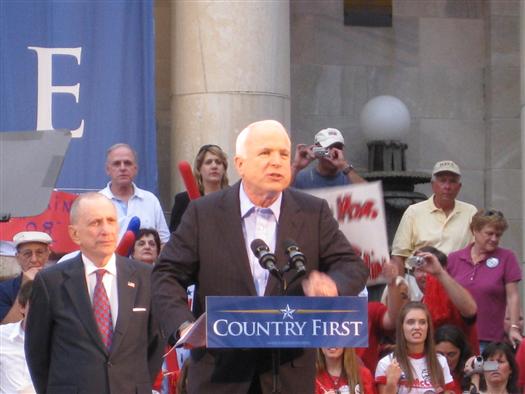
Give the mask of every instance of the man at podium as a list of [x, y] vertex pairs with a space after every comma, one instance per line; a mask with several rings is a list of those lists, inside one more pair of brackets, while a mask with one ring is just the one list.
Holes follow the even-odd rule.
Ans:
[[[205, 311], [205, 296], [270, 296], [283, 294], [279, 280], [262, 267], [250, 248], [252, 240], [261, 239], [277, 258], [277, 267], [281, 268], [287, 260], [285, 252], [286, 240], [294, 239], [306, 257], [306, 278], [289, 285], [286, 295], [326, 296], [357, 295], [365, 286], [369, 271], [339, 229], [326, 201], [289, 188], [291, 173], [290, 155], [291, 143], [285, 128], [278, 121], [266, 120], [250, 124], [237, 136], [235, 163], [241, 181], [229, 188], [193, 201], [182, 218], [181, 224], [163, 250], [153, 272], [153, 303], [160, 317], [163, 334], [171, 344]], [[202, 349], [192, 349], [188, 369], [187, 384], [189, 393], [268, 393], [272, 391], [272, 358], [270, 349]], [[281, 349], [279, 372], [280, 393], [313, 393], [315, 376], [315, 352], [311, 349]], [[186, 298], [186, 287], [196, 284], [193, 313], [189, 310]]]

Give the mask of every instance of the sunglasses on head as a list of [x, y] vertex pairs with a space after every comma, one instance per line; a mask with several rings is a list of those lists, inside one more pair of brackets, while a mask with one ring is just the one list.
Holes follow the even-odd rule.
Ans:
[[222, 151], [222, 150], [218, 145], [212, 144], [207, 144], [202, 146], [201, 146], [199, 150], [197, 155], [201, 154], [203, 152], [207, 151], [211, 148], [214, 147]]
[[486, 211], [483, 214], [483, 216], [489, 217], [492, 216], [496, 216], [502, 218], [504, 217], [503, 213], [500, 211], [491, 209]]

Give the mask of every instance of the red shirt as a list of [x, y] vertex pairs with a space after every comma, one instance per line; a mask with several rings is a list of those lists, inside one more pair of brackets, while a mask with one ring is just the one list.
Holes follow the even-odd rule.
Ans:
[[522, 340], [522, 341], [519, 346], [515, 356], [515, 359], [518, 365], [519, 369], [517, 385], [518, 385], [518, 388], [523, 389], [525, 386], [525, 340]]
[[[317, 375], [316, 380], [316, 385], [315, 394], [322, 394], [335, 393], [335, 390], [348, 385], [347, 379], [343, 377], [339, 378], [330, 376], [327, 371], [323, 371]], [[374, 394], [376, 393], [374, 384], [374, 380], [370, 371], [364, 366], [360, 366], [359, 372], [360, 376], [364, 389], [360, 391], [360, 394]]]
[[361, 359], [366, 367], [371, 371], [375, 371], [378, 362], [380, 357], [379, 350], [380, 338], [385, 336], [390, 332], [384, 330], [382, 322], [387, 309], [385, 305], [379, 302], [372, 301], [368, 303], [368, 348], [355, 348], [357, 354]]

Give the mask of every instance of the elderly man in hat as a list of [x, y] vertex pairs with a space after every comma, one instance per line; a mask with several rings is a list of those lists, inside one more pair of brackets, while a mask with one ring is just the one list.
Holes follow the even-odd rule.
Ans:
[[409, 206], [404, 213], [396, 232], [392, 247], [392, 258], [403, 270], [406, 258], [410, 256], [417, 250], [424, 246], [432, 246], [447, 254], [467, 246], [472, 239], [472, 235], [469, 228], [472, 217], [477, 211], [476, 206], [457, 200], [456, 198], [461, 188], [461, 174], [459, 166], [454, 161], [447, 160], [436, 163], [433, 169], [431, 183], [433, 194], [429, 199]]
[[[344, 137], [338, 129], [332, 128], [327, 128], [319, 131], [314, 138], [315, 144], [309, 146], [302, 144], [297, 144], [294, 160], [292, 164], [292, 186], [299, 189], [309, 189], [348, 185], [348, 184], [366, 182], [355, 170], [351, 164], [344, 158], [344, 148], [345, 144]], [[317, 160], [317, 165], [306, 168], [315, 160]]]
[[21, 268], [22, 272], [20, 275], [12, 279], [0, 282], [0, 320], [1, 324], [17, 322], [21, 320], [23, 316], [17, 299], [18, 293], [22, 285], [28, 281], [33, 280], [37, 272], [42, 269], [48, 261], [51, 251], [49, 246], [52, 242], [51, 238], [47, 233], [35, 231], [24, 231], [18, 233], [13, 237], [13, 241], [16, 248], [16, 258]]

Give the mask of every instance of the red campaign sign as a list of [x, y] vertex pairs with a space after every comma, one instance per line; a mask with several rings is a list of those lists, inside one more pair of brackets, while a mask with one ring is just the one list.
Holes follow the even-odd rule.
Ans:
[[42, 213], [36, 216], [19, 218], [11, 218], [7, 223], [0, 223], [0, 240], [8, 241], [12, 241], [14, 235], [21, 231], [40, 231], [48, 233], [54, 241], [51, 246], [53, 251], [59, 254], [68, 253], [75, 250], [78, 250], [78, 246], [71, 240], [68, 233], [69, 217], [69, 213], [71, 206], [77, 195], [59, 191], [53, 191], [47, 209]]

